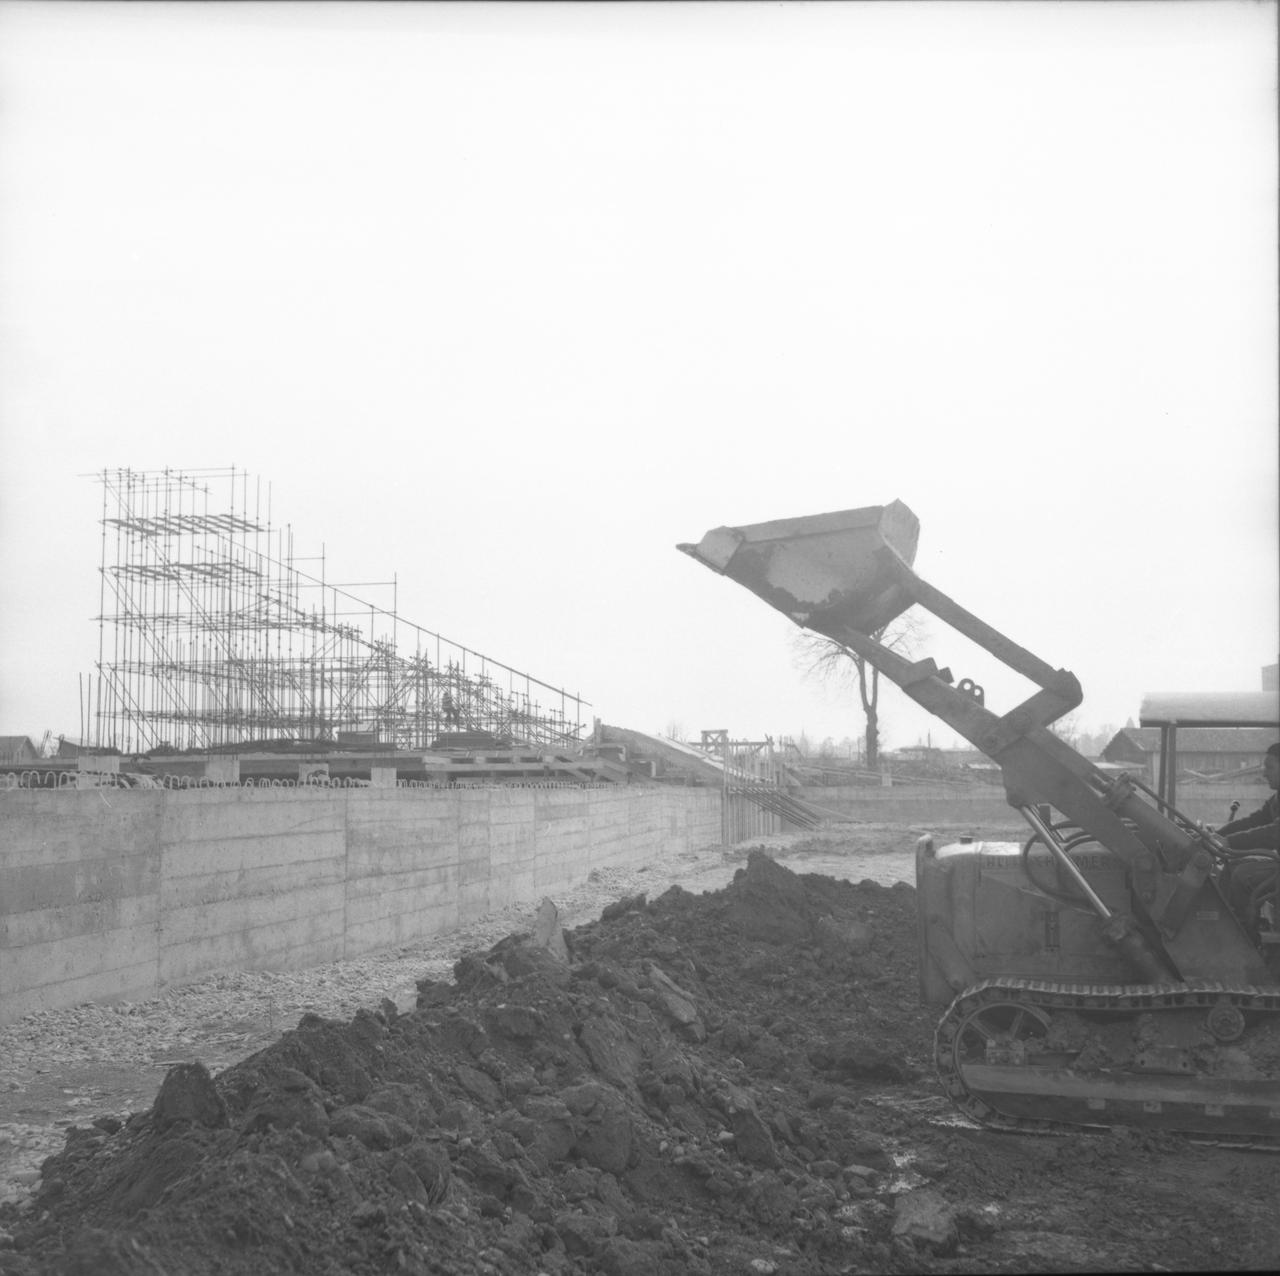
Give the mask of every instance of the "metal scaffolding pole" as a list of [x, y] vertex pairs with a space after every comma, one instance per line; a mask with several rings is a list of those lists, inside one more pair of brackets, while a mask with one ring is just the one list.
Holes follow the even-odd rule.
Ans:
[[[95, 743], [133, 754], [156, 748], [201, 749], [275, 739], [357, 739], [421, 750], [447, 730], [483, 730], [518, 743], [572, 744], [580, 738], [588, 702], [407, 621], [398, 613], [398, 576], [362, 584], [391, 588], [389, 608], [327, 580], [323, 548], [318, 577], [299, 569], [292, 526], [273, 527], [270, 484], [264, 511], [260, 482], [235, 467], [209, 470], [105, 471], [97, 476], [103, 487], [96, 702], [93, 707]], [[536, 687], [560, 706], [544, 713], [530, 697]]]

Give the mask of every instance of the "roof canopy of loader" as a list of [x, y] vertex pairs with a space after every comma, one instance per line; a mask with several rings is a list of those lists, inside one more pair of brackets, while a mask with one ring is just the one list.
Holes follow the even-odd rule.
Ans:
[[1249, 692], [1147, 693], [1141, 702], [1139, 720], [1141, 727], [1270, 727], [1280, 730], [1280, 692], [1273, 691]]

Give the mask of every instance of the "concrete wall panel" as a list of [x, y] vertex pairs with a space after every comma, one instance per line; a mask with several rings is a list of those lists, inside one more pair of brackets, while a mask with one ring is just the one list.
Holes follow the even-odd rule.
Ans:
[[125, 790], [2, 790], [3, 865], [5, 869], [34, 864], [81, 863], [88, 859], [126, 856], [154, 846], [161, 810], [153, 792]]
[[169, 985], [225, 969], [291, 969], [419, 940], [457, 927], [498, 906], [533, 902], [578, 884], [596, 867], [642, 862], [659, 851], [676, 851], [718, 842], [720, 791], [634, 787], [619, 789], [265, 789], [0, 791], [0, 1020], [80, 1001], [152, 995]]
[[4, 791], [0, 815], [0, 1020], [56, 1004], [113, 996], [127, 996], [155, 986], [158, 958], [158, 892], [160, 861], [156, 840], [160, 810], [152, 795], [123, 791]]
[[167, 918], [173, 911], [210, 906], [226, 901], [252, 901], [328, 885], [336, 888], [340, 898], [345, 877], [345, 861], [341, 857], [316, 860], [303, 858], [295, 863], [270, 863], [258, 866], [228, 865], [225, 871], [218, 871], [215, 861], [206, 863], [204, 871], [176, 877], [168, 876], [169, 857], [166, 852], [164, 864], [165, 872], [161, 893], [161, 905]]
[[151, 893], [79, 901], [52, 907], [39, 907], [0, 916], [0, 952], [4, 952], [7, 966], [9, 952], [28, 946], [69, 940], [82, 935], [105, 935], [118, 930], [132, 932], [149, 927], [154, 934], [159, 918], [157, 893]]
[[966, 790], [924, 785], [896, 786], [816, 786], [803, 788], [800, 796], [822, 808], [835, 811], [861, 821], [872, 823], [966, 824], [1019, 823], [1022, 817], [1006, 802], [1003, 789], [995, 786]]
[[234, 928], [219, 934], [193, 934], [188, 939], [165, 944], [161, 952], [158, 990], [220, 970], [289, 970], [341, 959], [344, 954], [342, 910], [289, 920], [271, 920], [253, 925], [235, 924]]
[[400, 910], [393, 906], [393, 900], [403, 894], [402, 907], [439, 907], [455, 899], [459, 883], [458, 864], [450, 863], [422, 867], [416, 870], [364, 877], [347, 882], [345, 897], [348, 925], [366, 925], [378, 916]]
[[415, 941], [429, 935], [446, 932], [459, 926], [459, 910], [457, 886], [457, 865], [437, 865], [417, 872], [393, 874], [350, 883], [348, 893], [345, 935], [346, 955], [350, 956]]
[[[7, 979], [0, 979], [0, 1023], [9, 1022], [28, 1014], [84, 1003], [127, 999], [140, 1000], [155, 995], [157, 988], [157, 967], [154, 956], [132, 962], [114, 960], [111, 952], [80, 952], [76, 954], [75, 968], [84, 972], [59, 981], [41, 963], [41, 956], [32, 948], [26, 954], [34, 960], [34, 969], [27, 969], [21, 964], [15, 965]], [[127, 948], [131, 946], [127, 938], [122, 937], [120, 942]]]
[[23, 946], [5, 954], [3, 987], [21, 987], [33, 980], [57, 983], [97, 972], [105, 972], [137, 966], [150, 966], [154, 977], [157, 949], [155, 927], [151, 923], [46, 940]]
[[6, 868], [3, 892], [0, 896], [0, 925], [6, 916], [59, 908], [71, 903], [108, 901], [155, 894], [159, 878], [159, 859], [152, 851], [134, 854], [112, 853], [93, 854], [77, 862], [64, 860], [41, 864], [20, 864]]
[[[1006, 802], [1003, 788], [993, 785], [969, 790], [927, 785], [866, 786], [811, 786], [800, 790], [805, 800], [866, 822], [880, 822], [1021, 824], [1021, 816]], [[1178, 809], [1187, 817], [1214, 825], [1226, 822], [1231, 800], [1241, 800], [1240, 814], [1250, 813], [1264, 802], [1270, 791], [1258, 784], [1221, 782], [1212, 784], [1185, 784], [1178, 787], [1176, 798]]]
[[307, 886], [296, 884], [292, 889], [262, 894], [245, 894], [188, 907], [172, 907], [163, 913], [164, 944], [168, 946], [223, 936], [231, 943], [240, 932], [276, 925], [283, 929], [316, 928], [319, 918], [337, 919], [337, 934], [341, 933], [341, 915], [346, 905], [344, 884], [340, 882], [331, 885]]
[[458, 910], [459, 922], [464, 925], [479, 918], [493, 909], [490, 900], [491, 884], [487, 879], [460, 883], [458, 890]]

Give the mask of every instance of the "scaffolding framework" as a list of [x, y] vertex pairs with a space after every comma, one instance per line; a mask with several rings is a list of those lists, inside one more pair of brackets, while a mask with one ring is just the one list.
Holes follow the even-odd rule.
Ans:
[[[565, 745], [580, 740], [586, 701], [407, 621], [396, 612], [397, 581], [372, 583], [391, 591], [390, 607], [361, 599], [325, 579], [324, 559], [297, 558], [291, 526], [272, 526], [270, 487], [233, 467], [207, 470], [103, 471], [98, 676], [85, 709], [97, 745], [136, 754], [158, 748], [201, 749], [272, 740], [375, 743], [408, 749], [424, 749], [442, 734], [482, 732], [515, 743]], [[302, 561], [320, 563], [319, 577], [298, 569]]]

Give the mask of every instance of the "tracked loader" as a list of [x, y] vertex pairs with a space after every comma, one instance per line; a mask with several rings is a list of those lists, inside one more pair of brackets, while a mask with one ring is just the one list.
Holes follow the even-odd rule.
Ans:
[[[1054, 734], [1049, 726], [1083, 702], [1075, 675], [1052, 667], [921, 579], [912, 569], [920, 526], [912, 511], [898, 503], [712, 531], [680, 550], [752, 591], [798, 624], [843, 644], [998, 764], [1008, 800], [1029, 825], [1025, 843], [968, 841], [940, 847], [923, 838], [917, 850], [921, 992], [925, 1001], [946, 1007], [935, 1033], [935, 1058], [943, 1087], [963, 1113], [990, 1127], [1031, 1131], [1128, 1126], [1178, 1132], [1209, 1142], [1280, 1149], [1280, 931], [1276, 926], [1277, 852], [1236, 852], [1132, 774], [1106, 773]], [[1039, 688], [1007, 713], [988, 708], [983, 687], [927, 659], [910, 660], [878, 640], [887, 625], [912, 606], [922, 607]], [[1230, 877], [1243, 858], [1260, 856], [1275, 870], [1245, 904], [1233, 908]]]

